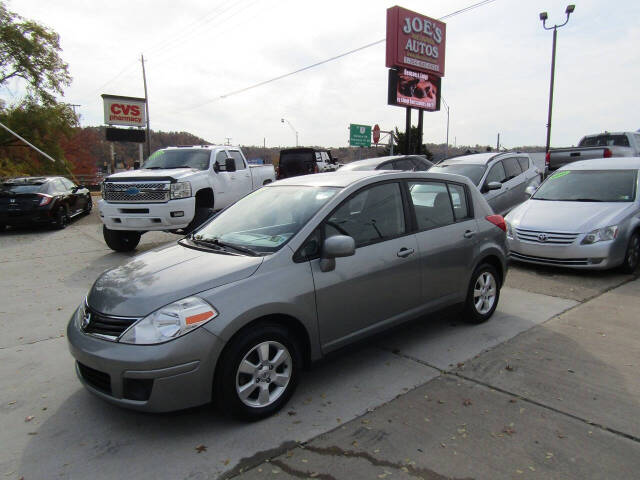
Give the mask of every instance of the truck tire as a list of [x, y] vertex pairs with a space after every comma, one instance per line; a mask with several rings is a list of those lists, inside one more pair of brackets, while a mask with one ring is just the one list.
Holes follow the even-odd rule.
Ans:
[[192, 220], [185, 229], [185, 233], [190, 233], [205, 222], [211, 216], [213, 212], [211, 208], [205, 207], [196, 207], [194, 216]]
[[133, 251], [139, 243], [141, 237], [141, 233], [136, 231], [127, 231], [111, 230], [103, 225], [103, 237], [108, 247], [115, 251], [124, 252]]

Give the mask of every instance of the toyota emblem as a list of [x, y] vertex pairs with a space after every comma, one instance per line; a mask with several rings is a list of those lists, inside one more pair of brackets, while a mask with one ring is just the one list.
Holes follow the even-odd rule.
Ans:
[[86, 330], [88, 327], [91, 321], [91, 313], [87, 311], [82, 320], [82, 322], [81, 326], [82, 330]]
[[542, 233], [538, 234], [538, 240], [541, 242], [546, 242], [548, 237], [547, 236], [545, 233]]

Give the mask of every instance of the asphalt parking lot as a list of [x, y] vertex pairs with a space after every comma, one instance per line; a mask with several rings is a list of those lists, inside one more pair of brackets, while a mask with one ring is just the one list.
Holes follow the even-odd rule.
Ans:
[[[469, 327], [452, 312], [425, 318], [334, 356], [306, 372], [293, 399], [280, 414], [258, 423], [244, 424], [229, 419], [210, 407], [159, 415], [136, 413], [108, 405], [88, 393], [76, 378], [64, 336], [67, 321], [99, 273], [126, 260], [132, 255], [112, 252], [104, 244], [96, 211], [61, 231], [10, 230], [0, 235], [0, 328], [0, 474], [6, 479], [73, 478], [216, 478], [244, 475], [248, 478], [611, 478], [635, 478], [640, 467], [640, 335], [638, 331], [640, 281], [628, 275], [606, 272], [575, 272], [543, 267], [511, 267], [496, 315], [486, 324]], [[177, 239], [172, 233], [144, 234], [138, 253]]]

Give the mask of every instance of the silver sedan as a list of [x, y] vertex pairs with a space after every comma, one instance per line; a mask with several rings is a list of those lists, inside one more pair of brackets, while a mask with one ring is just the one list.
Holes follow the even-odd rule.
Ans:
[[640, 158], [618, 158], [614, 159], [596, 159], [576, 162], [559, 169], [544, 182], [530, 199], [512, 211], [507, 217], [507, 237], [510, 249], [510, 258], [518, 261], [539, 264], [564, 266], [573, 268], [606, 269], [620, 267], [622, 271], [629, 273], [635, 271], [640, 260], [640, 204], [638, 182], [640, 167]]

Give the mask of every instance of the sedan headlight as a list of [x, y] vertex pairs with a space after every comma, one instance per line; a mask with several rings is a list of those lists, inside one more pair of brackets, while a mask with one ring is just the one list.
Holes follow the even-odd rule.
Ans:
[[190, 182], [178, 182], [176, 183], [172, 183], [170, 187], [170, 198], [173, 199], [187, 198], [191, 196], [191, 186]]
[[133, 344], [159, 344], [177, 338], [199, 327], [218, 316], [216, 309], [202, 299], [195, 297], [188, 297], [168, 305], [152, 313], [134, 324], [120, 338], [119, 342]]
[[615, 239], [617, 235], [618, 231], [618, 225], [614, 225], [603, 228], [594, 230], [587, 234], [581, 243], [584, 244], [591, 244], [602, 241], [606, 241]]

